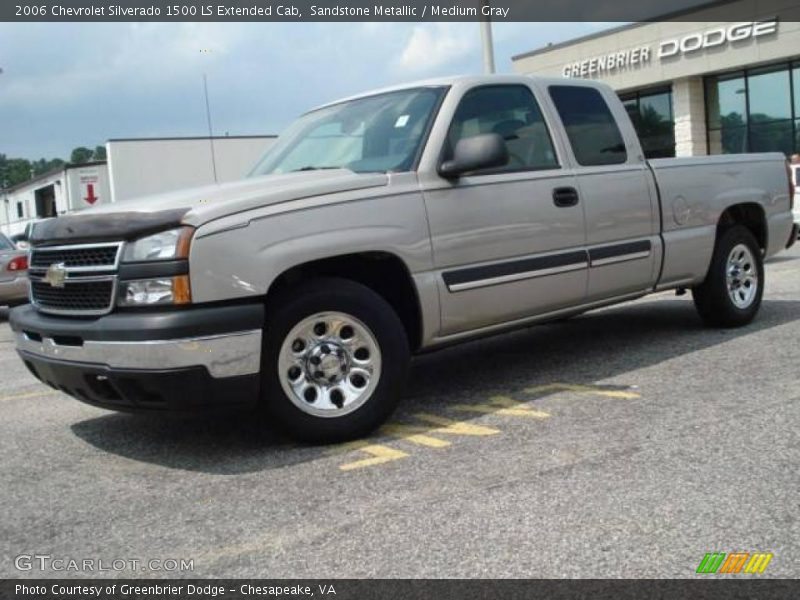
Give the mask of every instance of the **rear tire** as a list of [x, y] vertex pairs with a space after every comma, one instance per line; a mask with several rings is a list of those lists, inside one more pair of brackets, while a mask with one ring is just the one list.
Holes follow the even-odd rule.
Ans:
[[296, 439], [316, 443], [333, 443], [365, 436], [385, 422], [397, 405], [405, 380], [410, 360], [409, 344], [403, 324], [389, 303], [368, 287], [346, 279], [320, 278], [302, 284], [284, 292], [272, 302], [265, 330], [262, 357], [262, 402], [268, 414]]
[[721, 233], [716, 243], [710, 267], [705, 281], [700, 285], [692, 289], [695, 306], [705, 324], [716, 327], [738, 327], [750, 323], [758, 313], [761, 303], [764, 284], [763, 256], [755, 237], [745, 226], [735, 225]]

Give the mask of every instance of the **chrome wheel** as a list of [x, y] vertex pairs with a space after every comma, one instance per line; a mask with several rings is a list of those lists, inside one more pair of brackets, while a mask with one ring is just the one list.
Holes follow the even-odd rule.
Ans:
[[359, 408], [370, 398], [378, 383], [381, 372], [381, 354], [377, 340], [368, 327], [357, 318], [341, 312], [325, 312], [315, 314], [304, 319], [289, 332], [281, 346], [278, 363], [278, 375], [282, 388], [293, 404], [306, 413], [322, 417], [338, 417], [351, 413]]
[[726, 282], [729, 296], [734, 305], [740, 309], [747, 309], [754, 301], [759, 285], [757, 265], [749, 247], [744, 244], [736, 244], [729, 254], [726, 266]]

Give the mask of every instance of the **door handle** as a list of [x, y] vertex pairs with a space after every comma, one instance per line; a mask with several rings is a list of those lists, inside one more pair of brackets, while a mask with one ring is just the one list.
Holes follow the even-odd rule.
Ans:
[[579, 202], [579, 196], [577, 190], [572, 187], [562, 187], [553, 189], [553, 201], [556, 207], [567, 207], [576, 206]]

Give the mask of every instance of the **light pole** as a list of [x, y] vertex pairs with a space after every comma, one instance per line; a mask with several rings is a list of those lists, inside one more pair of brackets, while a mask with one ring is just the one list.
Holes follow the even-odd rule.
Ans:
[[[7, 163], [0, 173], [0, 192], [2, 192], [5, 217], [4, 224], [7, 230], [10, 223], [9, 201], [7, 189], [8, 185], [7, 176]], [[3, 68], [0, 66], [0, 75], [3, 75]]]
[[489, 6], [489, 0], [481, 0], [481, 4], [482, 14], [487, 14], [480, 22], [482, 43], [483, 65], [484, 74], [495, 74], [495, 66], [493, 44], [491, 20], [487, 12], [484, 8]]

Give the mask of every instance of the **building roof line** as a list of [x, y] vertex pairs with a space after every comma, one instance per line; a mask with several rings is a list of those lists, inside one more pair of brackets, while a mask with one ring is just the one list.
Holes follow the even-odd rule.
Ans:
[[85, 163], [66, 163], [58, 167], [56, 167], [29, 179], [4, 189], [0, 189], [2, 192], [7, 194], [35, 183], [51, 177], [56, 174], [69, 170], [88, 167], [98, 166], [107, 164], [107, 161], [90, 161]]
[[596, 39], [657, 22], [667, 21], [682, 16], [730, 3], [735, 0], [711, 0], [711, 1], [691, 7], [668, 12], [646, 20], [626, 24], [599, 31], [561, 42], [551, 44], [529, 51], [515, 55], [511, 57], [512, 62], [575, 45], [591, 40]]

